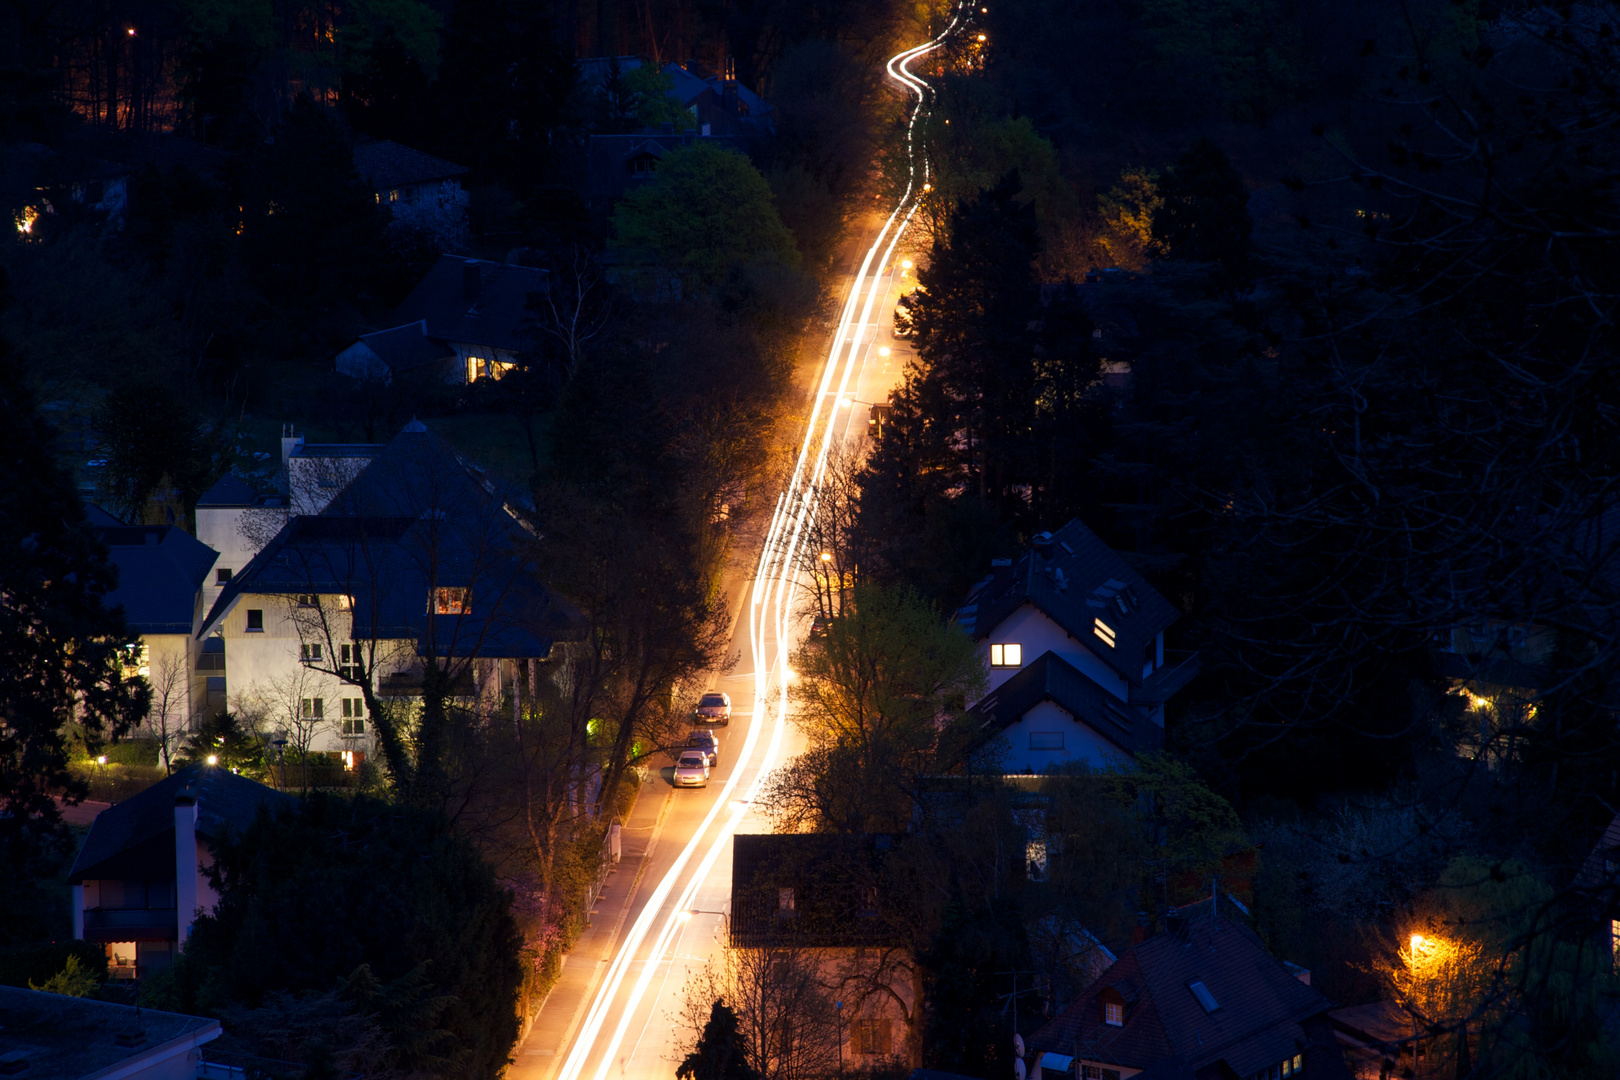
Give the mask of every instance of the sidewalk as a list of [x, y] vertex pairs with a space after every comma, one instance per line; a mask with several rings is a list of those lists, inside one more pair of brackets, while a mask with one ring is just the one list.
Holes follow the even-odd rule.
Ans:
[[644, 783], [621, 833], [621, 861], [612, 871], [590, 917], [590, 924], [564, 960], [560, 976], [536, 1015], [528, 1035], [513, 1052], [513, 1062], [505, 1072], [506, 1080], [549, 1080], [561, 1066], [561, 1057], [574, 1035], [615, 952], [638, 894], [657, 882], [645, 881], [645, 870], [655, 852], [674, 790], [654, 770]]

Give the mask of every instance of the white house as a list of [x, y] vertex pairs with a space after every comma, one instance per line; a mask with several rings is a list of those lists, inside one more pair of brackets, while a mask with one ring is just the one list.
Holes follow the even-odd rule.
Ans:
[[[301, 750], [344, 752], [353, 763], [373, 749], [367, 689], [377, 698], [419, 697], [427, 655], [456, 675], [455, 694], [460, 697], [493, 696], [511, 684], [516, 664], [547, 660], [557, 637], [573, 625], [573, 611], [540, 585], [521, 554], [531, 538], [498, 486], [415, 420], [385, 447], [293, 446], [288, 452], [292, 512], [275, 536], [232, 576], [208, 613], [202, 633], [229, 664], [227, 691], [232, 705], [284, 735]], [[301, 486], [299, 462], [305, 458], [325, 464], [310, 475], [340, 477], [340, 487]]]
[[988, 692], [969, 711], [979, 722], [985, 741], [1004, 738], [1002, 766], [1010, 773], [1038, 773], [1052, 767], [1080, 761], [1096, 767], [1164, 745], [1164, 703], [1199, 670], [1196, 653], [1166, 653], [1164, 633], [1180, 614], [1117, 554], [1076, 519], [1055, 533], [1040, 533], [1020, 560], [995, 559], [989, 576], [977, 584], [955, 618], [977, 641], [990, 671]]

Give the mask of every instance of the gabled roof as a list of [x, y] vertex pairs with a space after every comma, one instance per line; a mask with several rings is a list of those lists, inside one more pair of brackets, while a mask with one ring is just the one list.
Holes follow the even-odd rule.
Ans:
[[[213, 839], [227, 826], [239, 834], [253, 823], [262, 804], [273, 810], [294, 798], [222, 768], [196, 764], [181, 769], [160, 782], [98, 814], [69, 874], [70, 885], [104, 876], [123, 876], [118, 857], [173, 833], [175, 799], [184, 793], [197, 799], [197, 833]], [[172, 872], [174, 851], [172, 841], [168, 845], [168, 863]]]
[[[993, 567], [991, 576], [979, 584], [956, 614], [957, 622], [977, 640], [984, 640], [1009, 616], [1029, 602], [1081, 642], [1131, 686], [1142, 685], [1144, 649], [1180, 615], [1134, 568], [1076, 518], [1050, 536], [1050, 542], [1031, 547], [1015, 563]], [[1115, 642], [1111, 647], [1093, 630], [1099, 618], [1114, 632]]]
[[[1329, 1009], [1332, 1003], [1271, 956], [1251, 929], [1215, 915], [1202, 905], [1203, 909], [1175, 931], [1160, 934], [1131, 947], [1066, 1009], [1027, 1040], [1028, 1048], [1143, 1069], [1162, 1063], [1164, 1075], [1194, 1074], [1215, 1063], [1223, 1063], [1235, 1076], [1246, 1077], [1304, 1051], [1315, 1039], [1303, 1026]], [[1123, 1027], [1105, 1024], [1101, 998], [1115, 992], [1128, 1003]], [[1208, 1011], [1192, 987], [1200, 983], [1217, 1007]]]
[[261, 495], [234, 473], [228, 473], [203, 494], [196, 504], [198, 508], [245, 508], [259, 505]]
[[123, 606], [130, 628], [141, 634], [188, 634], [192, 631], [198, 592], [219, 554], [176, 526], [102, 526], [93, 530], [108, 547], [110, 560], [118, 569], [118, 587], [107, 597], [109, 606]]
[[[206, 618], [205, 635], [240, 599], [250, 596], [286, 597], [303, 593], [352, 596], [355, 639], [415, 640], [420, 651], [446, 655], [521, 658], [548, 657], [555, 641], [571, 633], [579, 617], [569, 605], [540, 584], [528, 557], [530, 535], [511, 507], [517, 500], [420, 423], [412, 421], [316, 516], [296, 516], [231, 580]], [[428, 600], [433, 588], [466, 588], [471, 596], [471, 611], [462, 615], [428, 615]]]
[[442, 342], [429, 337], [426, 328], [426, 320], [422, 319], [402, 326], [362, 335], [359, 339], [393, 372], [401, 372], [428, 365], [454, 357], [454, 353]]
[[[754, 948], [789, 942], [806, 947], [832, 947], [889, 944], [896, 936], [872, 903], [883, 860], [895, 839], [887, 835], [803, 834], [738, 834], [733, 837], [730, 937], [733, 947]], [[792, 912], [783, 911], [781, 899], [783, 889], [793, 890]]]
[[1020, 720], [1041, 701], [1052, 701], [1130, 755], [1163, 748], [1163, 730], [1139, 709], [1118, 700], [1055, 653], [1048, 651], [980, 700], [967, 714], [987, 739]]
[[467, 168], [388, 140], [356, 144], [353, 151], [354, 169], [374, 193], [437, 180], [449, 179], [469, 173]]
[[427, 336], [443, 341], [521, 352], [531, 336], [525, 328], [532, 317], [527, 308], [529, 296], [547, 290], [548, 273], [544, 270], [512, 264], [470, 259], [447, 254], [441, 256], [395, 312], [396, 326], [424, 320]]

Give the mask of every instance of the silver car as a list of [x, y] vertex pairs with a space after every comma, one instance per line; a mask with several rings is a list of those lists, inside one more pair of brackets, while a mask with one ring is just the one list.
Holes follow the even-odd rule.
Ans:
[[705, 729], [694, 729], [689, 735], [686, 742], [686, 747], [702, 751], [707, 759], [707, 764], [711, 767], [718, 767], [718, 758], [719, 740], [713, 731]]
[[678, 787], [706, 787], [708, 780], [708, 768], [705, 756], [701, 750], [683, 750], [679, 756], [673, 773], [673, 784]]
[[694, 712], [693, 722], [724, 726], [728, 726], [732, 708], [731, 698], [723, 692], [709, 692], [702, 696]]

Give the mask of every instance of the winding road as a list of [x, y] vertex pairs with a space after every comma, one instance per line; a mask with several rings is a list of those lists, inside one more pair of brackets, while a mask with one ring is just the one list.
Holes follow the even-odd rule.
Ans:
[[[907, 123], [908, 187], [870, 242], [856, 269], [818, 381], [803, 439], [787, 489], [779, 497], [747, 590], [747, 602], [734, 627], [740, 673], [719, 680], [736, 705], [732, 726], [722, 730], [722, 765], [713, 770], [711, 786], [701, 791], [676, 791], [665, 797], [646, 854], [644, 869], [625, 897], [624, 919], [610, 958], [591, 980], [583, 1013], [578, 1013], [554, 1061], [526, 1061], [522, 1053], [552, 1055], [552, 1050], [522, 1051], [512, 1074], [545, 1076], [545, 1080], [625, 1080], [628, 1077], [669, 1077], [673, 1072], [687, 1033], [680, 1029], [681, 1000], [688, 973], [719, 954], [730, 883], [730, 838], [746, 824], [747, 831], [768, 831], [768, 826], [753, 809], [753, 801], [770, 771], [802, 748], [802, 740], [788, 725], [789, 657], [802, 631], [803, 613], [795, 609], [804, 591], [800, 582], [802, 552], [831, 449], [864, 438], [866, 413], [863, 407], [884, 399], [901, 377], [903, 343], [892, 340], [892, 308], [901, 271], [895, 257], [930, 173], [927, 161], [912, 146], [912, 130], [929, 96], [928, 84], [909, 70], [910, 64], [936, 49], [959, 27], [960, 14], [937, 37], [888, 59], [887, 75], [913, 99]], [[547, 1002], [547, 1007], [579, 1008], [585, 1002]]]

